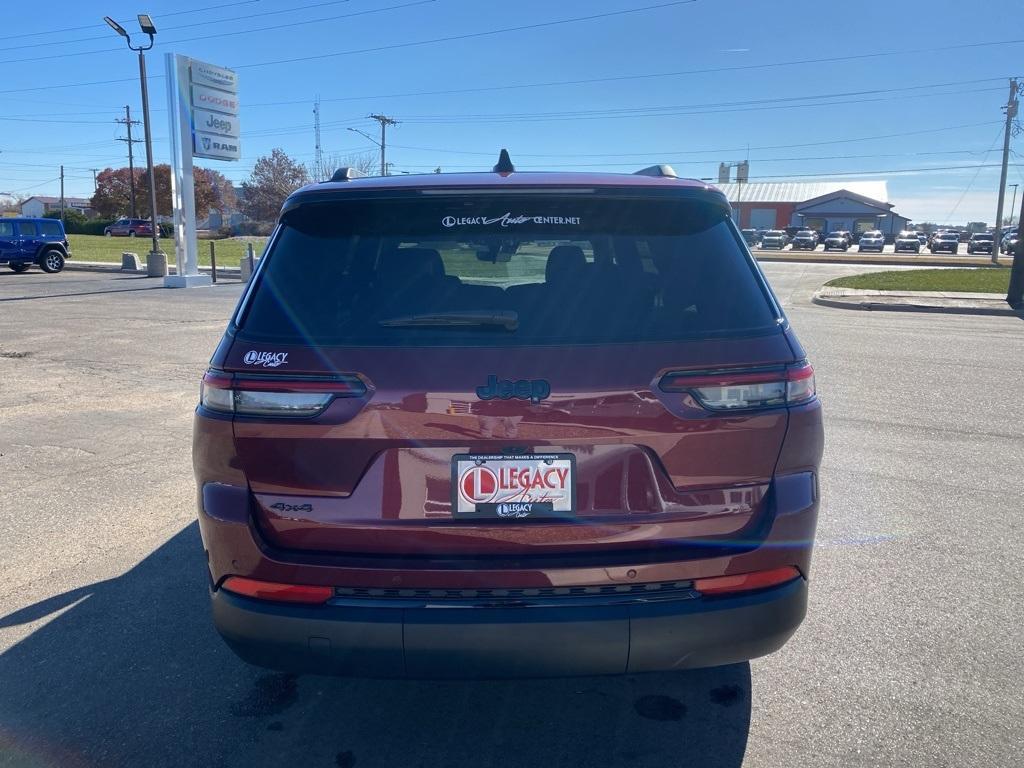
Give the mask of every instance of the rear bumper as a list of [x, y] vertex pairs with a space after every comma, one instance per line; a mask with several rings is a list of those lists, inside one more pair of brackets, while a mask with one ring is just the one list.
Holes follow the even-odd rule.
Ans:
[[735, 663], [771, 653], [781, 647], [797, 629], [807, 610], [807, 582], [799, 578], [781, 586], [740, 596], [707, 598], [698, 595], [666, 601], [576, 606], [461, 607], [403, 607], [338, 600], [323, 606], [294, 606], [243, 598], [221, 589], [212, 593], [214, 623], [226, 642], [245, 662], [285, 671], [370, 677], [458, 678], [559, 677], [664, 671]]

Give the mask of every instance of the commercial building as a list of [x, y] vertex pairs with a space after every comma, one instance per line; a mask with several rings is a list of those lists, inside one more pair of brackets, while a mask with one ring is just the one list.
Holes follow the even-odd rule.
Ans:
[[[33, 196], [22, 202], [20, 207], [21, 215], [27, 217], [41, 217], [48, 213], [61, 211], [61, 197]], [[64, 204], [65, 210], [74, 209], [86, 216], [92, 216], [91, 202], [89, 199], [73, 197], [64, 197]]]
[[769, 229], [807, 228], [824, 232], [844, 229], [856, 233], [877, 229], [890, 236], [908, 227], [909, 219], [896, 213], [888, 195], [886, 181], [822, 181], [818, 182], [744, 182], [720, 183], [716, 185], [725, 193], [732, 204], [735, 218], [740, 228]]

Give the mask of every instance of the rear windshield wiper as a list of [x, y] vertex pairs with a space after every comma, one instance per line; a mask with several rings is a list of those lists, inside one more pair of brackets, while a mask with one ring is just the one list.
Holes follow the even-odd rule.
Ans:
[[518, 328], [518, 313], [510, 310], [478, 311], [469, 310], [467, 311], [450, 311], [414, 314], [397, 316], [380, 320], [378, 324], [385, 327], [472, 327], [488, 326], [501, 327], [511, 332]]

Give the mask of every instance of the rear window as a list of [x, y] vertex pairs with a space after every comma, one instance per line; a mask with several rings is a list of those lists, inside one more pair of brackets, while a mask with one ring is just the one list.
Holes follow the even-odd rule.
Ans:
[[59, 238], [63, 238], [64, 234], [59, 221], [55, 220], [42, 220], [37, 222], [40, 235], [47, 237]]
[[778, 327], [770, 303], [724, 209], [713, 204], [676, 198], [606, 198], [552, 195], [439, 196], [307, 204], [287, 215], [240, 325], [240, 334], [249, 340], [321, 345], [529, 345], [664, 341], [700, 336], [767, 332]]

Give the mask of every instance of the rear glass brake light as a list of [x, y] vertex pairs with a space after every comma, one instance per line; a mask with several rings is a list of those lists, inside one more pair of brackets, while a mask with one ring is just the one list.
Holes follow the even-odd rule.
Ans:
[[745, 410], [795, 405], [812, 401], [816, 395], [814, 373], [811, 365], [805, 361], [793, 365], [754, 369], [725, 369], [713, 371], [672, 372], [665, 375], [658, 386], [664, 392], [689, 392], [705, 408], [716, 411]]
[[359, 397], [366, 393], [366, 386], [358, 377], [349, 375], [326, 377], [236, 377], [220, 372], [210, 371], [204, 377], [201, 387], [200, 403], [203, 407], [217, 412], [256, 416], [295, 417], [306, 417], [318, 415], [337, 397]]

